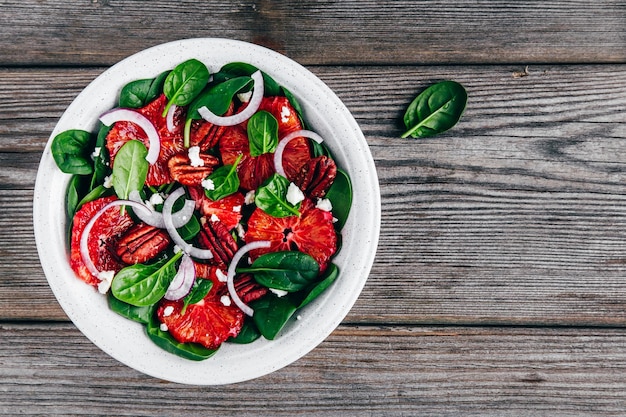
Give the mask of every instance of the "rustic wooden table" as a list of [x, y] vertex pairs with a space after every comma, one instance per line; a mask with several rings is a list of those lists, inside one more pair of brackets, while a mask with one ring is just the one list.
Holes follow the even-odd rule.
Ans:
[[[626, 411], [626, 1], [449, 1], [224, 1], [38, 0], [0, 1], [0, 380], [1, 415], [172, 415], [279, 415], [618, 416]], [[382, 232], [373, 269], [361, 297], [339, 328], [322, 344], [296, 363], [263, 378], [222, 387], [185, 386], [157, 380], [118, 363], [89, 342], [67, 319], [48, 286], [37, 257], [32, 222], [32, 202], [35, 177], [42, 150], [61, 113], [93, 78], [122, 58], [159, 43], [189, 37], [226, 37], [269, 46], [306, 66], [336, 91], [360, 124], [375, 159], [382, 193]], [[459, 80], [469, 91], [469, 105], [460, 123], [450, 132], [425, 140], [400, 139], [403, 110], [420, 90], [440, 79]]]

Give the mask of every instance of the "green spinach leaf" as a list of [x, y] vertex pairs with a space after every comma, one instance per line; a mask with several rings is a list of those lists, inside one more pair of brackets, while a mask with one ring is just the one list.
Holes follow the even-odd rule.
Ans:
[[228, 339], [228, 342], [239, 344], [248, 344], [253, 342], [261, 336], [260, 332], [254, 323], [250, 318], [246, 318], [242, 327], [242, 328], [237, 336], [232, 338]]
[[83, 130], [72, 129], [60, 133], [54, 137], [51, 146], [51, 153], [57, 165], [62, 172], [70, 174], [85, 175], [90, 175], [93, 171], [93, 162], [91, 158], [94, 143], [91, 133]]
[[353, 195], [351, 181], [347, 173], [338, 167], [336, 177], [333, 183], [327, 192], [325, 197], [331, 200], [333, 216], [338, 220], [335, 224], [336, 230], [341, 230], [345, 224], [351, 208]]
[[316, 298], [328, 288], [335, 281], [338, 276], [339, 271], [337, 266], [333, 264], [330, 264], [325, 272], [322, 280], [316, 283], [311, 286], [308, 293], [304, 299], [300, 303], [298, 307], [301, 308], [308, 304]]
[[310, 255], [297, 251], [282, 251], [268, 253], [260, 256], [247, 268], [239, 269], [238, 272], [248, 273], [252, 273], [256, 281], [265, 287], [292, 292], [300, 291], [308, 286], [317, 279], [319, 272], [319, 264]]
[[295, 312], [297, 308], [288, 297], [277, 297], [274, 293], [270, 293], [250, 304], [254, 311], [253, 320], [262, 335], [269, 340], [273, 340]]
[[130, 140], [120, 148], [115, 157], [112, 172], [112, 183], [116, 193], [120, 199], [127, 199], [131, 191], [141, 191], [146, 180], [149, 164], [145, 158], [148, 152], [144, 144], [137, 140]]
[[91, 180], [90, 189], [94, 189], [98, 185], [103, 183], [106, 176], [110, 175], [111, 169], [109, 166], [109, 159], [110, 161], [108, 150], [106, 147], [106, 137], [111, 128], [111, 126], [102, 125], [98, 133], [94, 150], [94, 171]]
[[208, 82], [210, 74], [206, 66], [201, 62], [196, 59], [190, 59], [176, 66], [167, 76], [164, 83], [163, 90], [168, 100], [163, 112], [164, 117], [172, 105], [182, 106], [190, 104], [194, 99], [206, 86]]
[[277, 217], [300, 216], [299, 208], [299, 204], [295, 206], [288, 202], [286, 198], [288, 188], [290, 183], [288, 179], [278, 174], [274, 174], [258, 188], [255, 194], [255, 205], [270, 215]]
[[247, 126], [247, 131], [249, 140], [250, 156], [255, 157], [266, 153], [270, 153], [274, 152], [278, 144], [278, 122], [272, 114], [266, 111], [262, 110], [254, 114], [248, 121]]
[[[213, 77], [214, 81], [219, 83], [229, 79], [241, 76], [250, 76], [259, 69], [251, 64], [240, 62], [233, 62], [223, 66]], [[269, 75], [262, 71], [262, 75], [264, 80], [264, 97], [282, 95], [281, 86]]]
[[151, 265], [137, 264], [128, 266], [119, 271], [114, 277], [111, 286], [111, 290], [114, 296], [119, 300], [138, 307], [151, 305], [160, 300], [165, 294], [170, 284], [176, 273], [176, 268], [175, 263], [182, 255], [181, 251], [169, 258]]
[[206, 196], [213, 201], [217, 201], [236, 192], [239, 189], [240, 183], [237, 172], [237, 167], [243, 155], [239, 155], [233, 165], [225, 165], [220, 167], [210, 174], [208, 178], [213, 183], [213, 189], [205, 189]]
[[111, 310], [126, 318], [146, 325], [151, 319], [155, 309], [156, 304], [145, 306], [137, 307], [119, 300], [109, 292], [107, 296], [108, 305]]
[[148, 337], [158, 346], [166, 351], [186, 359], [197, 361], [204, 360], [214, 355], [219, 349], [209, 349], [199, 344], [191, 343], [181, 343], [177, 341], [167, 332], [160, 329], [160, 324], [157, 319], [153, 317], [147, 325], [146, 330]]
[[132, 108], [139, 108], [146, 105], [158, 97], [163, 90], [164, 82], [170, 71], [166, 71], [151, 79], [144, 79], [133, 81], [125, 85], [120, 92], [119, 107]]
[[213, 283], [210, 279], [197, 278], [194, 283], [188, 295], [184, 297], [183, 302], [182, 315], [185, 311], [190, 304], [194, 304], [200, 302], [209, 292], [213, 288]]
[[432, 136], [445, 131], [453, 127], [460, 119], [465, 109], [467, 102], [467, 93], [464, 87], [459, 83], [452, 81], [442, 81], [427, 88], [415, 98], [408, 108], [404, 116], [404, 123], [407, 130], [401, 137], [405, 138], [409, 136], [416, 138]]

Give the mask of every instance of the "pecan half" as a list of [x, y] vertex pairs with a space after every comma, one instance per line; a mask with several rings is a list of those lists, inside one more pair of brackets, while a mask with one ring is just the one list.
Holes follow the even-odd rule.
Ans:
[[198, 235], [198, 240], [201, 246], [207, 249], [210, 249], [213, 254], [211, 262], [223, 267], [227, 267], [235, 253], [238, 249], [237, 244], [232, 236], [224, 224], [218, 221], [207, 220], [202, 227]]
[[303, 165], [293, 182], [306, 194], [311, 197], [315, 197], [320, 198], [324, 196], [332, 184], [337, 174], [337, 168], [335, 163], [331, 158], [324, 156], [319, 156], [308, 161]]
[[[198, 120], [194, 120], [191, 125], [190, 134], [190, 142], [191, 146], [198, 146], [202, 152], [205, 152], [216, 145], [223, 134], [227, 127], [215, 125], [202, 119]], [[223, 116], [231, 116], [234, 112], [234, 105], [232, 100], [230, 106]]]
[[[234, 284], [235, 290], [240, 299], [246, 304], [254, 301], [262, 297], [267, 294], [269, 290], [256, 282], [251, 274], [243, 274], [237, 276], [234, 280]], [[229, 290], [225, 287], [222, 291], [221, 295], [227, 295]]]
[[116, 254], [125, 263], [130, 264], [143, 263], [155, 258], [161, 252], [166, 249], [170, 242], [170, 238], [166, 231], [144, 223], [139, 223], [134, 226], [125, 233], [117, 243]]
[[203, 180], [212, 173], [216, 166], [219, 165], [219, 160], [214, 156], [206, 154], [200, 154], [199, 157], [203, 162], [203, 166], [193, 166], [187, 154], [177, 154], [170, 158], [168, 162], [168, 167], [171, 177], [176, 181], [187, 186], [200, 186]]

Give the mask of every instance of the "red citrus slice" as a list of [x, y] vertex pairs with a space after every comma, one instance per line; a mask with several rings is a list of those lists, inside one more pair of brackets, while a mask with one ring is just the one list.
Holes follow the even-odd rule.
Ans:
[[239, 223], [242, 217], [242, 210], [245, 198], [243, 194], [239, 192], [232, 194], [217, 201], [214, 201], [208, 198], [201, 187], [188, 187], [191, 198], [196, 201], [196, 207], [203, 216], [209, 219], [214, 215], [230, 230], [236, 227]]
[[[88, 242], [88, 252], [93, 263], [99, 271], [119, 271], [125, 264], [115, 256], [115, 250], [119, 239], [134, 223], [127, 211], [120, 215], [120, 207], [111, 207], [96, 220], [92, 228]], [[115, 195], [91, 201], [83, 205], [74, 216], [71, 236], [70, 265], [80, 279], [93, 286], [97, 286], [100, 280], [90, 273], [83, 261], [80, 250], [80, 242], [81, 236], [87, 224], [98, 211], [111, 201], [116, 200]]]

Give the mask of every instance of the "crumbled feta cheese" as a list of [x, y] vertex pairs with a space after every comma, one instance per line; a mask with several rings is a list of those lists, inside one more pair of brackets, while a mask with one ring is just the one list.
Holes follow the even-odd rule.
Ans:
[[209, 178], [205, 178], [201, 183], [202, 187], [206, 189], [207, 190], [213, 190], [215, 189], [215, 185], [213, 181]]
[[237, 97], [242, 103], [246, 103], [249, 102], [252, 96], [253, 92], [251, 89], [250, 91], [242, 93], [239, 93], [238, 92]]
[[330, 200], [325, 198], [321, 198], [319, 199], [318, 199], [316, 204], [316, 208], [329, 212], [332, 211], [332, 204]]
[[212, 221], [210, 222], [216, 222], [220, 221], [219, 217], [215, 214], [211, 214], [210, 220]]
[[218, 279], [219, 282], [227, 282], [227, 276], [222, 270], [218, 269], [216, 269], [216, 275]]
[[112, 175], [108, 176], [107, 175], [104, 179], [103, 186], [106, 188], [111, 188], [112, 186]]
[[298, 186], [291, 182], [289, 185], [287, 192], [286, 198], [289, 203], [295, 206], [296, 205], [302, 201], [303, 201], [305, 197], [303, 193]]
[[278, 289], [270, 288], [270, 291], [279, 297], [282, 297], [288, 294], [288, 291]]
[[170, 305], [166, 307], [165, 307], [163, 311], [163, 315], [164, 317], [168, 317], [173, 313], [174, 309], [174, 307]]
[[296, 318], [296, 320], [301, 320], [302, 318], [302, 316], [301, 315], [297, 315]]
[[190, 160], [192, 168], [193, 167], [200, 167], [204, 166], [204, 162], [200, 157], [200, 150], [199, 146], [193, 146], [188, 149], [188, 156]]
[[225, 306], [230, 306], [231, 304], [231, 300], [229, 296], [228, 295], [224, 295], [220, 298], [220, 302]]
[[283, 106], [281, 109], [281, 113], [280, 114], [281, 120], [283, 123], [287, 123], [288, 122], [291, 115], [291, 111], [290, 110], [287, 106]]
[[153, 206], [157, 205], [162, 204], [164, 203], [164, 199], [162, 195], [159, 193], [154, 193], [150, 198], [148, 202], [149, 202], [149, 204]]
[[245, 231], [243, 225], [242, 226], [239, 222], [236, 227], [236, 231], [238, 236], [241, 240], [244, 240], [245, 235]]
[[240, 205], [236, 205], [238, 206], [233, 206], [233, 212], [237, 213], [241, 212], [242, 206]]
[[253, 204], [255, 201], [255, 190], [251, 190], [247, 192], [245, 196], [244, 203], [247, 205]]
[[95, 160], [95, 159], [99, 157], [101, 152], [101, 147], [95, 147], [93, 153], [91, 154], [91, 158]]
[[110, 288], [112, 280], [114, 276], [115, 272], [111, 270], [112, 271], [103, 271], [99, 272], [97, 278], [101, 280], [98, 284], [98, 291], [102, 294], [106, 294]]
[[168, 327], [165, 323], [161, 323], [159, 327], [161, 331], [165, 331], [164, 332], [168, 331]]

